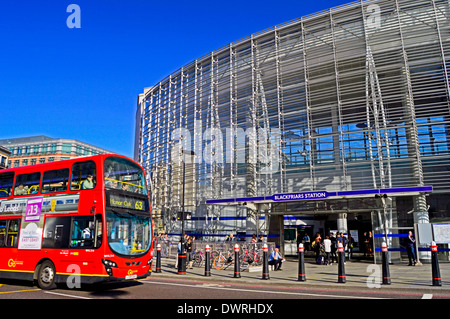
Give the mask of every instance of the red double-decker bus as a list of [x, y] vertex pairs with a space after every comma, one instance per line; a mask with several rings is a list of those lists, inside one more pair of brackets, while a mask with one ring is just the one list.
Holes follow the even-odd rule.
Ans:
[[144, 171], [137, 163], [123, 156], [107, 154], [88, 157], [83, 157], [57, 162], [10, 169], [0, 171], [0, 278], [33, 280], [43, 289], [52, 289], [60, 282], [91, 283], [144, 278], [150, 274], [152, 258], [152, 226], [150, 206]]

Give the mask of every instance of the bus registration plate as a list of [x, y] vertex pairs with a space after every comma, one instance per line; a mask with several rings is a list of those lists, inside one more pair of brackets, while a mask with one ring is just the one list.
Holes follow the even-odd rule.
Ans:
[[137, 277], [138, 276], [134, 273], [136, 272], [130, 269], [128, 272], [127, 276], [125, 278], [126, 280], [131, 279], [136, 279]]

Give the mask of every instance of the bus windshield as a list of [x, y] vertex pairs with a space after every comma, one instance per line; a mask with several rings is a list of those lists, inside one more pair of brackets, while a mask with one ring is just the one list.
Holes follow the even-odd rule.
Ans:
[[147, 196], [147, 192], [144, 173], [140, 167], [132, 162], [126, 159], [117, 157], [110, 157], [105, 160], [105, 187], [111, 189], [117, 189], [128, 192], [142, 194]]
[[111, 212], [107, 214], [107, 233], [109, 246], [114, 252], [120, 255], [131, 256], [140, 255], [146, 253], [150, 247], [151, 241], [151, 225], [149, 217], [127, 215]]
[[105, 171], [106, 207], [107, 240], [112, 251], [117, 254], [126, 257], [136, 256], [144, 254], [150, 249], [151, 243], [151, 226], [150, 209], [147, 196], [147, 191], [144, 173], [140, 166], [127, 159], [118, 157], [108, 157], [105, 161]]

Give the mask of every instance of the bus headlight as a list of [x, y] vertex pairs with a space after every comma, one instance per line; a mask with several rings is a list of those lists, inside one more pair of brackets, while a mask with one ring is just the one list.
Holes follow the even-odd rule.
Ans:
[[106, 259], [102, 259], [102, 261], [105, 266], [105, 267], [110, 268], [116, 268], [118, 267], [116, 263], [112, 261]]
[[106, 271], [109, 276], [112, 276], [112, 268], [116, 268], [118, 267], [116, 263], [112, 261], [106, 259], [102, 259], [102, 261], [105, 267]]

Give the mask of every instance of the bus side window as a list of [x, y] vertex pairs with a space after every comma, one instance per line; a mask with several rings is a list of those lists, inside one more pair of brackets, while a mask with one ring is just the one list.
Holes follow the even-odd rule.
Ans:
[[7, 237], [6, 241], [5, 246], [12, 248], [17, 248], [18, 244], [18, 239], [20, 227], [20, 219], [11, 219], [10, 221], [9, 219], [9, 224], [8, 228]]
[[45, 222], [42, 248], [69, 248], [70, 233], [71, 217], [46, 217]]
[[0, 220], [0, 247], [4, 247], [5, 245], [6, 236], [7, 220]]
[[65, 168], [67, 169], [63, 169], [48, 171], [44, 172], [43, 177], [42, 184], [42, 188], [41, 193], [59, 192], [66, 191], [68, 183], [69, 175], [69, 169]]
[[41, 174], [38, 172], [34, 173], [33, 173], [18, 175], [16, 178], [14, 189], [14, 195], [17, 196], [33, 194], [35, 194], [39, 192], [40, 179]]
[[11, 195], [11, 192], [13, 184], [14, 176], [14, 172], [10, 172], [8, 173], [4, 173], [0, 174], [0, 198], [3, 197], [7, 197]]
[[101, 215], [97, 215], [95, 218], [92, 216], [81, 216], [73, 218], [72, 227], [71, 243], [70, 246], [72, 248], [96, 248], [100, 247], [101, 243]]
[[70, 189], [73, 190], [90, 189], [95, 188], [96, 184], [96, 166], [95, 162], [91, 161], [86, 161], [84, 162], [80, 162], [74, 163], [72, 168], [71, 183], [70, 181], [71, 186]]

